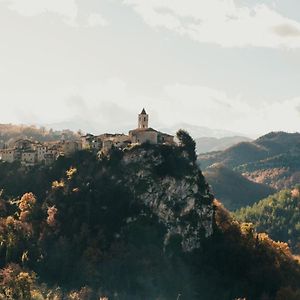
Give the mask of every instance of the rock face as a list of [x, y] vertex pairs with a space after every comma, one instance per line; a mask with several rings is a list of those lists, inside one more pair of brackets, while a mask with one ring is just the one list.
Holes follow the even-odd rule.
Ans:
[[[166, 226], [167, 232], [165, 239], [165, 245], [175, 236], [180, 237], [183, 250], [188, 252], [200, 247], [202, 238], [211, 236], [213, 233], [214, 209], [212, 203], [213, 197], [209, 192], [208, 187], [202, 174], [195, 163], [190, 161], [185, 151], [179, 151], [179, 147], [161, 146], [158, 148], [147, 149], [139, 148], [124, 154], [123, 161], [124, 167], [127, 171], [127, 177], [129, 186], [136, 196], [136, 200], [140, 201], [148, 207], [158, 218], [160, 222]], [[176, 162], [175, 166], [171, 162]], [[176, 168], [175, 172], [171, 169]]]

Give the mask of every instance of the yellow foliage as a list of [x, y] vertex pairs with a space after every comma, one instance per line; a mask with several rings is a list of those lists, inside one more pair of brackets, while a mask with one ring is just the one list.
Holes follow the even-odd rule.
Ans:
[[252, 223], [243, 223], [241, 224], [240, 225], [240, 229], [242, 234], [246, 236], [253, 236], [254, 232], [254, 227]]
[[20, 272], [17, 276], [17, 282], [20, 282], [18, 283], [29, 285], [33, 283], [34, 281], [32, 277], [29, 273], [25, 272]]
[[273, 240], [265, 233], [259, 233], [258, 236], [259, 241], [269, 246], [288, 257], [292, 258], [293, 256], [289, 247], [287, 243], [282, 242], [278, 241], [277, 242]]
[[63, 188], [65, 185], [63, 180], [59, 181], [54, 181], [52, 184], [52, 189], [54, 190]]
[[87, 287], [82, 287], [80, 291], [74, 291], [69, 294], [67, 299], [72, 300], [85, 300], [90, 299], [90, 296], [92, 291], [91, 289]]
[[29, 260], [28, 255], [28, 251], [24, 251], [26, 252], [23, 252], [22, 257], [21, 259], [23, 263]]
[[73, 167], [70, 168], [70, 169], [66, 171], [66, 173], [68, 180], [71, 180], [74, 175], [75, 173], [76, 175], [77, 169]]
[[40, 291], [36, 290], [32, 290], [34, 291], [31, 291], [31, 296], [32, 300], [45, 300], [44, 296], [42, 295]]

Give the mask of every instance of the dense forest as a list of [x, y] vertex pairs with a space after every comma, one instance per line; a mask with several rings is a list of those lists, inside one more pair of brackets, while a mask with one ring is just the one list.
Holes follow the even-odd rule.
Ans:
[[[224, 204], [226, 208], [232, 211], [248, 206], [252, 206], [255, 203], [282, 190], [291, 189], [300, 182], [300, 166], [299, 162], [300, 154], [300, 133], [275, 132], [271, 132], [251, 142], [243, 142], [232, 146], [223, 151], [217, 151], [198, 155], [198, 162], [215, 196]], [[283, 235], [276, 234], [273, 238], [280, 239]], [[260, 226], [258, 227], [265, 231], [266, 226]], [[288, 241], [285, 236], [284, 240]], [[295, 229], [289, 229], [290, 231]]]
[[238, 220], [243, 221], [252, 222], [258, 231], [268, 233], [273, 239], [287, 242], [296, 254], [300, 254], [300, 187], [298, 186], [291, 190], [284, 190], [258, 202], [252, 206], [249, 206], [236, 211], [235, 216]]
[[17, 164], [0, 163], [0, 186], [2, 190], [0, 205], [0, 299], [107, 299], [176, 299], [231, 300], [245, 297], [249, 300], [288, 300], [299, 299], [300, 266], [291, 253], [287, 244], [271, 240], [267, 234], [258, 234], [252, 224], [236, 222], [221, 204], [214, 199], [203, 176], [196, 163], [195, 142], [182, 130], [178, 136], [181, 146], [151, 145], [145, 144], [121, 151], [114, 148], [107, 156], [99, 156], [87, 151], [76, 152], [72, 157], [60, 157], [52, 166], [37, 166], [25, 170]]
[[208, 183], [209, 183], [216, 198], [221, 200], [224, 206], [231, 211], [235, 210], [248, 205], [251, 205], [260, 200], [270, 195], [276, 193], [274, 189], [266, 185], [257, 183], [250, 180], [238, 173], [233, 171], [221, 164], [215, 164], [210, 167], [206, 169], [203, 173]]

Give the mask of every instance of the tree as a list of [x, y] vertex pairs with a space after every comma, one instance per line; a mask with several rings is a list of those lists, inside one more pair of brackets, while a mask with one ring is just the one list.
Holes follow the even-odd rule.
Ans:
[[197, 158], [196, 153], [196, 143], [193, 139], [189, 134], [188, 132], [182, 129], [180, 129], [176, 134], [179, 141], [181, 147], [182, 146], [186, 150], [193, 162], [195, 162]]
[[28, 300], [32, 299], [31, 294], [31, 288], [35, 281], [36, 275], [33, 273], [24, 272], [18, 265], [14, 264], [10, 264], [5, 268], [0, 271], [0, 297], [5, 297], [4, 299], [10, 300], [17, 299], [24, 300]]

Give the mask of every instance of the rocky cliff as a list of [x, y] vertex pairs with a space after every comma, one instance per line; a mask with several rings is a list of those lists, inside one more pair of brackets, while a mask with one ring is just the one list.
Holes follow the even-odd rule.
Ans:
[[[153, 211], [167, 228], [167, 234], [165, 238], [165, 244], [174, 235], [179, 235], [182, 239], [182, 246], [185, 251], [190, 251], [200, 247], [201, 242], [201, 238], [211, 236], [213, 232], [213, 218], [214, 212], [212, 203], [213, 197], [210, 193], [201, 172], [195, 164], [189, 160], [187, 154], [178, 148], [167, 146], [159, 146], [150, 148], [139, 147], [125, 153], [121, 163], [126, 171], [126, 180], [128, 185], [139, 201], [143, 203]], [[180, 170], [176, 170], [177, 174], [171, 171], [175, 168], [181, 168], [181, 175]], [[179, 161], [172, 166], [170, 160]], [[166, 169], [166, 174], [159, 174], [164, 168]]]

